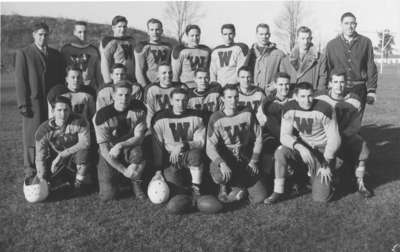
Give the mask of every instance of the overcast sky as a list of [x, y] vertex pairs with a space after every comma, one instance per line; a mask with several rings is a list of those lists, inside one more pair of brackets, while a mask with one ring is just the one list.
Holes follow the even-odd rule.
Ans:
[[[313, 31], [314, 42], [318, 44], [321, 40], [322, 46], [339, 32], [340, 16], [345, 12], [350, 11], [356, 15], [358, 24], [357, 30], [372, 39], [374, 44], [377, 43], [377, 31], [387, 28], [395, 33], [395, 40], [399, 45], [400, 23], [400, 0], [390, 0], [368, 1], [363, 0], [343, 1], [309, 1], [303, 2], [306, 14], [302, 24], [310, 27]], [[128, 26], [145, 30], [145, 23], [150, 17], [158, 18], [166, 23], [166, 18], [163, 14], [167, 2], [151, 2], [35, 2], [1, 2], [1, 14], [16, 14], [34, 16], [45, 16], [71, 18], [94, 22], [110, 24], [114, 15], [123, 15], [127, 17], [129, 22]], [[205, 2], [200, 2], [201, 8], [205, 15], [198, 23], [202, 29], [202, 43], [213, 47], [221, 43], [219, 29], [223, 23], [234, 23], [237, 30], [236, 40], [251, 45], [255, 38], [255, 26], [259, 23], [263, 22], [271, 25], [273, 35], [271, 41], [280, 42], [274, 34], [274, 20], [279, 17], [283, 5], [282, 1], [244, 2]]]

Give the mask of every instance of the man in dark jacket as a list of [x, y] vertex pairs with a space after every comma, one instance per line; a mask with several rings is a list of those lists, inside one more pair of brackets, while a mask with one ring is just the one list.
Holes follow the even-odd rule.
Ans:
[[33, 33], [34, 43], [16, 52], [16, 57], [15, 73], [16, 79], [17, 102], [19, 111], [23, 116], [23, 141], [24, 165], [25, 177], [33, 177], [36, 173], [34, 156], [35, 148], [35, 141], [34, 136], [35, 132], [41, 123], [48, 119], [48, 108], [46, 100], [47, 94], [51, 87], [63, 81], [64, 73], [64, 63], [61, 54], [55, 49], [48, 47], [47, 43], [49, 34], [49, 27], [44, 23], [38, 23], [33, 25]]

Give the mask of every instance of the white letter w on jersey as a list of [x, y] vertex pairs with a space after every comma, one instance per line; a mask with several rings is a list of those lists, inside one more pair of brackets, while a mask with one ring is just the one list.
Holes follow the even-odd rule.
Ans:
[[219, 59], [220, 61], [220, 65], [221, 67], [228, 66], [229, 64], [232, 53], [231, 49], [230, 51], [226, 51], [218, 52]]

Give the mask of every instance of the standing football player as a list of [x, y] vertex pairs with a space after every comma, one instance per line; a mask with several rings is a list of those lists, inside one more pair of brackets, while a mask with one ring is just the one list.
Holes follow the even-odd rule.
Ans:
[[239, 93], [239, 106], [245, 106], [249, 108], [253, 113], [256, 113], [260, 105], [264, 102], [265, 96], [263, 90], [256, 86], [252, 85], [252, 78], [251, 69], [247, 67], [242, 67], [238, 70], [238, 74], [239, 83], [238, 87]]
[[131, 81], [135, 81], [135, 70], [134, 47], [135, 45], [133, 36], [127, 36], [127, 26], [128, 22], [126, 18], [122, 16], [115, 16], [112, 21], [112, 26], [113, 36], [105, 36], [102, 40], [99, 47], [100, 51], [101, 59], [101, 72], [103, 77], [104, 83], [109, 83], [112, 81], [110, 75], [112, 66], [117, 63], [120, 63], [126, 66], [127, 72], [127, 79]]
[[119, 82], [113, 86], [114, 90], [113, 97], [113, 103], [100, 109], [95, 115], [93, 119], [96, 134], [96, 138], [100, 151], [100, 158], [98, 168], [99, 194], [101, 200], [105, 201], [113, 199], [117, 196], [119, 183], [121, 182], [121, 178], [127, 178], [131, 182], [134, 195], [139, 199], [144, 199], [146, 196], [142, 188], [142, 177], [145, 166], [145, 161], [143, 157], [142, 144], [147, 127], [146, 124], [146, 109], [142, 102], [136, 100], [132, 100], [131, 94], [132, 90], [131, 85], [125, 82]]
[[216, 82], [220, 83], [222, 87], [229, 83], [232, 84], [237, 83], [237, 73], [239, 68], [245, 64], [249, 49], [247, 45], [243, 43], [235, 43], [234, 40], [236, 33], [235, 26], [232, 24], [224, 24], [221, 28], [221, 33], [224, 44], [214, 48], [211, 54], [210, 71], [210, 76], [211, 82]]
[[199, 26], [195, 25], [188, 25], [185, 30], [186, 35], [188, 40], [187, 46], [181, 45], [176, 46], [173, 50], [172, 55], [172, 59], [173, 81], [179, 81], [186, 84], [190, 87], [194, 83], [195, 75], [196, 70], [200, 68], [209, 69], [209, 64], [211, 51], [209, 47], [200, 44], [200, 37], [201, 31]]
[[203, 168], [203, 149], [205, 142], [205, 136], [206, 132], [202, 116], [198, 111], [187, 109], [187, 105], [188, 99], [187, 90], [180, 88], [172, 90], [170, 97], [171, 108], [157, 113], [152, 120], [152, 126], [153, 134], [157, 141], [154, 143], [165, 149], [167, 154], [164, 158], [158, 157], [154, 164], [157, 170], [165, 169], [169, 164], [173, 165], [166, 169], [173, 169], [180, 168], [189, 169], [192, 182], [192, 195], [196, 197], [201, 195], [201, 188]]
[[361, 110], [361, 103], [359, 98], [356, 94], [350, 93], [346, 94], [344, 93], [346, 80], [346, 72], [338, 73], [332, 72], [329, 81], [329, 92], [319, 95], [315, 98], [328, 102], [335, 109], [340, 132], [342, 139], [342, 144], [338, 154], [340, 156], [351, 166], [355, 166], [355, 174], [357, 181], [358, 192], [365, 198], [371, 197], [372, 193], [365, 185], [364, 179], [366, 171], [366, 165], [370, 152], [366, 142], [359, 134], [361, 126], [359, 121], [357, 119]]
[[172, 48], [170, 44], [162, 41], [163, 26], [160, 20], [153, 18], [147, 21], [147, 26], [149, 38], [149, 41], [143, 41], [139, 42], [135, 48], [136, 73], [136, 77], [139, 84], [144, 87], [153, 83], [159, 82], [158, 75], [158, 67], [161, 62], [170, 62], [170, 59]]
[[61, 53], [65, 60], [67, 65], [76, 65], [82, 70], [83, 84], [91, 87], [97, 91], [103, 84], [103, 79], [101, 74], [100, 61], [100, 55], [98, 49], [93, 45], [87, 42], [87, 23], [82, 21], [77, 21], [74, 25], [73, 35], [70, 39], [61, 49]]
[[266, 188], [262, 181], [262, 174], [258, 164], [261, 152], [262, 144], [262, 137], [260, 127], [253, 113], [248, 108], [238, 111], [238, 91], [236, 85], [227, 84], [223, 87], [222, 98], [224, 105], [223, 110], [213, 113], [208, 124], [206, 151], [208, 156], [211, 160], [210, 168], [210, 172], [214, 182], [220, 186], [220, 191], [218, 197], [221, 202], [229, 202], [238, 201], [244, 198], [247, 189], [250, 201], [254, 203], [258, 203], [263, 202], [267, 195]]
[[35, 134], [36, 146], [36, 154], [35, 160], [37, 171], [37, 178], [48, 181], [52, 184], [56, 175], [61, 179], [71, 182], [78, 191], [81, 189], [87, 175], [90, 141], [89, 122], [77, 114], [72, 113], [71, 101], [67, 97], [59, 96], [52, 101], [52, 111], [53, 117], [41, 124]]
[[335, 165], [335, 161], [336, 153], [339, 148], [341, 141], [334, 109], [326, 102], [319, 100], [314, 100], [312, 84], [305, 82], [297, 83], [294, 93], [294, 100], [289, 101], [283, 106], [280, 139], [282, 145], [275, 151], [275, 168], [274, 191], [263, 203], [272, 204], [282, 199], [284, 193], [285, 177], [289, 166], [296, 169], [304, 168], [304, 172], [308, 172], [312, 179], [312, 196], [315, 201], [328, 202], [332, 196], [331, 184], [332, 182], [332, 170]]

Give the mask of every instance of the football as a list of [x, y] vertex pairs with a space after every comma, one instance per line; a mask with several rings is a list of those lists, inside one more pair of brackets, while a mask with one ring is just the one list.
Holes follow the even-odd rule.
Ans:
[[204, 213], [211, 214], [220, 212], [223, 208], [223, 205], [215, 196], [211, 195], [206, 195], [199, 197], [197, 200], [197, 207], [199, 211]]
[[167, 211], [173, 214], [183, 214], [188, 213], [193, 210], [192, 198], [191, 196], [183, 194], [178, 194], [170, 199], [167, 205]]
[[320, 175], [317, 175], [313, 178], [312, 183], [312, 199], [317, 202], [327, 202], [331, 198], [333, 193], [331, 189], [331, 185], [330, 184], [328, 185], [324, 183], [321, 183], [321, 179]]

